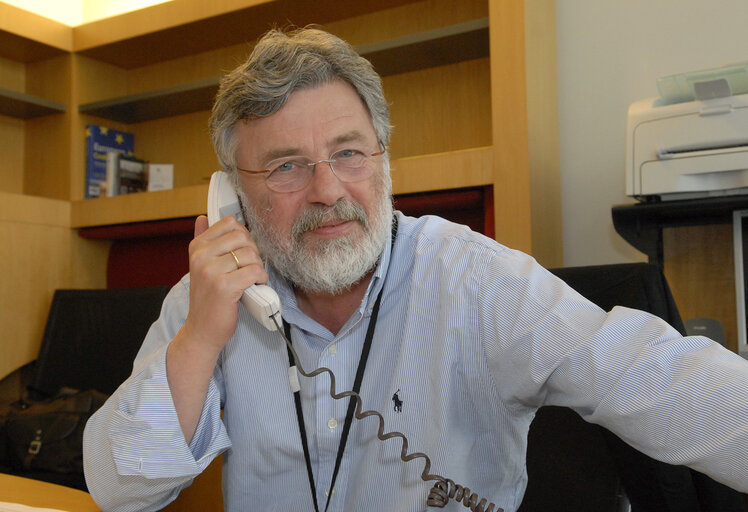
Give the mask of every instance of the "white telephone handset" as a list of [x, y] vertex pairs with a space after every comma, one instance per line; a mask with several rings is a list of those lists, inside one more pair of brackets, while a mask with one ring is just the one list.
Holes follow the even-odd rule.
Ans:
[[[222, 171], [217, 171], [212, 175], [209, 187], [207, 209], [208, 221], [211, 226], [223, 217], [230, 215], [234, 216], [240, 223], [244, 224], [241, 206], [238, 197], [229, 180], [229, 175]], [[256, 284], [246, 289], [242, 296], [241, 301], [250, 313], [265, 327], [270, 330], [276, 330], [277, 326], [273, 318], [280, 324], [281, 322], [280, 301], [276, 292], [269, 286]]]

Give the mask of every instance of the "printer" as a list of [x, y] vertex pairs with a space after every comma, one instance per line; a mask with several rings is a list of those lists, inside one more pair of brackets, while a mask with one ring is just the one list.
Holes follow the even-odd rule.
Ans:
[[667, 104], [662, 97], [643, 100], [631, 104], [628, 111], [625, 164], [626, 194], [643, 201], [698, 198], [734, 194], [748, 194], [748, 93]]

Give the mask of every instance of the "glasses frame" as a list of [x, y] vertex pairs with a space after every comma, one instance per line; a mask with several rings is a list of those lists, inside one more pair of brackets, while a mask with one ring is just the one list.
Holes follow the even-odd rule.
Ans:
[[[333, 174], [342, 182], [352, 182], [343, 180], [338, 175], [335, 170], [333, 164], [337, 160], [330, 158], [312, 162], [304, 162], [304, 165], [312, 169], [311, 177], [317, 165], [323, 163], [328, 163]], [[266, 183], [268, 179], [275, 170], [276, 169], [254, 170], [242, 169], [235, 165], [235, 169], [239, 172], [245, 173], [254, 176], [265, 174], [266, 175], [264, 180]], [[381, 150], [371, 154], [364, 154], [365, 158], [369, 159], [370, 158], [383, 155], [387, 151], [387, 147], [382, 142], [378, 142], [378, 145]], [[302, 189], [309, 183], [308, 181], [305, 185], [297, 189], [282, 191], [275, 190], [269, 186], [267, 187], [271, 190], [282, 193], [287, 192], [294, 192]], [[334, 152], [332, 156], [340, 150]]]

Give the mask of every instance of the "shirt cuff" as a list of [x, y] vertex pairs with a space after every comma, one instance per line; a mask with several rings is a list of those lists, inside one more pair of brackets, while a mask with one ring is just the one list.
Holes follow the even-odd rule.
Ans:
[[116, 392], [119, 396], [112, 423], [113, 454], [118, 473], [122, 475], [138, 475], [148, 478], [194, 477], [203, 471], [215, 457], [231, 445], [220, 415], [220, 394], [214, 379], [210, 381], [209, 388], [198, 425], [192, 441], [188, 447], [181, 429], [166, 376], [165, 362], [166, 346], [153, 359]]

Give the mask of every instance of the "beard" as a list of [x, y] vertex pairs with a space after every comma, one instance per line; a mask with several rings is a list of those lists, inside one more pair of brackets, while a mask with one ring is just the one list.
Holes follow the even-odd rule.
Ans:
[[[253, 237], [263, 257], [290, 283], [309, 292], [339, 294], [357, 283], [375, 267], [385, 246], [392, 224], [393, 208], [389, 170], [387, 164], [374, 185], [378, 198], [370, 219], [365, 210], [359, 203], [341, 198], [331, 206], [312, 205], [296, 218], [291, 228], [291, 237], [285, 236], [269, 224], [268, 219], [272, 214], [270, 208], [261, 213], [252, 205], [245, 202], [245, 215]], [[331, 221], [356, 221], [361, 228], [347, 235], [328, 240], [307, 240], [305, 234]]]

